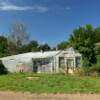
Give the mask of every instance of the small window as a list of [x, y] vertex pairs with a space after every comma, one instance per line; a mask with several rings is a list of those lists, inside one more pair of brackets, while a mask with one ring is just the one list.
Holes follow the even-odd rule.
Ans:
[[64, 57], [59, 57], [59, 65], [60, 69], [62, 67], [64, 67]]
[[49, 58], [47, 58], [43, 59], [37, 60], [37, 63], [40, 65], [46, 65], [50, 63], [51, 62]]
[[14, 61], [14, 59], [10, 59], [10, 61]]
[[77, 69], [79, 67], [81, 67], [81, 60], [78, 56], [76, 59], [76, 65]]

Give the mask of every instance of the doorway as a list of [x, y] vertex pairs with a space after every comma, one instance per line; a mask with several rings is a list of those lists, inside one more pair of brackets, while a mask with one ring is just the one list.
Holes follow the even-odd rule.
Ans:
[[35, 59], [33, 62], [33, 72], [36, 73], [37, 73], [38, 69], [38, 63]]
[[72, 59], [67, 59], [67, 73], [72, 74], [74, 73], [74, 60]]

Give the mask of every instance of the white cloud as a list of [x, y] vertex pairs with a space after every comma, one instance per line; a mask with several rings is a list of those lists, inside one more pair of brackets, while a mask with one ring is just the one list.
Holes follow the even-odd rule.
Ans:
[[9, 2], [0, 2], [0, 11], [24, 11], [31, 10], [35, 12], [41, 12], [41, 13], [49, 11], [48, 10], [48, 8], [47, 7], [39, 6], [34, 5], [36, 6], [19, 6]]

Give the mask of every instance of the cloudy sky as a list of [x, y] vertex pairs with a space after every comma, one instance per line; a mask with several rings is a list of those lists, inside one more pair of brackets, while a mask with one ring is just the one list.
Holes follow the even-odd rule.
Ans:
[[94, 27], [99, 26], [100, 26], [100, 0], [0, 0], [0, 34], [8, 36], [7, 35], [9, 32], [9, 28], [11, 24], [11, 23], [19, 21], [25, 23], [27, 27], [27, 31], [31, 37], [31, 39], [33, 39], [38, 41], [41, 43], [47, 43], [52, 46], [52, 47], [57, 45], [60, 41], [67, 40], [69, 36], [72, 32], [74, 28], [76, 28], [81, 25], [90, 24], [92, 24]]

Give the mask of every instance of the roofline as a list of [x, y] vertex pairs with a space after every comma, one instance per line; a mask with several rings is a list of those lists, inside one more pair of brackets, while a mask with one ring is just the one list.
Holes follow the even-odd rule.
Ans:
[[14, 56], [18, 56], [31, 53], [43, 53], [50, 52], [54, 52], [59, 51], [55, 56], [61, 52], [61, 50], [54, 50], [56, 51], [52, 50], [54, 51], [50, 51], [40, 52], [42, 51], [34, 52], [30, 52], [18, 54], [9, 56], [7, 56], [0, 58], [0, 60], [4, 59], [5, 58], [13, 57]]

